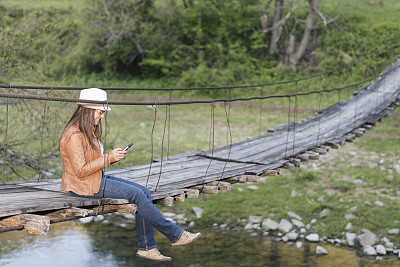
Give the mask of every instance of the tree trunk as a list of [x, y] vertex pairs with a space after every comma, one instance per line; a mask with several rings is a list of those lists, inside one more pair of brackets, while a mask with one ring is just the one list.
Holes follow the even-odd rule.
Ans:
[[322, 0], [307, 0], [310, 6], [310, 11], [306, 19], [306, 26], [300, 43], [297, 50], [294, 54], [288, 55], [289, 59], [288, 65], [292, 67], [296, 67], [298, 63], [301, 58], [304, 54], [305, 51], [308, 46], [313, 26], [314, 22], [315, 15], [317, 14], [317, 10], [320, 2]]
[[278, 46], [278, 41], [279, 41], [281, 25], [280, 26], [281, 20], [282, 12], [284, 1], [285, 0], [276, 0], [275, 3], [274, 14], [273, 21], [271, 38], [269, 50], [269, 54], [273, 53], [277, 50]]

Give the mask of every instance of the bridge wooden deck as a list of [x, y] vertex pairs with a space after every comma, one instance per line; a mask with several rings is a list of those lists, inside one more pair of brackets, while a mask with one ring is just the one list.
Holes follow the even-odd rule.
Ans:
[[[366, 129], [371, 129], [375, 123], [395, 109], [400, 103], [400, 60], [382, 73], [381, 77], [374, 82], [360, 89], [349, 99], [319, 112], [316, 116], [300, 122], [282, 125], [272, 129], [266, 134], [210, 151], [193, 151], [157, 160], [149, 164], [108, 171], [106, 174], [118, 176], [146, 186], [151, 190], [154, 201], [166, 205], [171, 205], [174, 199], [182, 201], [186, 198], [195, 198], [200, 193], [216, 193], [220, 190], [229, 190], [230, 183], [246, 181], [260, 175], [277, 175], [282, 167], [291, 169], [308, 159], [317, 159], [319, 154], [327, 153], [331, 147], [336, 148], [348, 141], [352, 141], [355, 137], [363, 135]], [[89, 198], [74, 197], [59, 189], [61, 179], [7, 183], [0, 185], [0, 232], [4, 231], [34, 228], [31, 232], [35, 233], [35, 226], [41, 225], [93, 215], [103, 212], [134, 212], [136, 206], [128, 204], [125, 200], [115, 200], [105, 199], [101, 201]], [[44, 227], [36, 233], [45, 233], [49, 228]]]

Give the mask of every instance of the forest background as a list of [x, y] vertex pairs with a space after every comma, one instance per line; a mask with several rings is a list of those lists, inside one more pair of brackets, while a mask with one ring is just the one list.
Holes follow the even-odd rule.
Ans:
[[[395, 61], [399, 53], [400, 2], [396, 0], [307, 0], [263, 0], [224, 1], [220, 0], [110, 0], [38, 1], [2, 0], [0, 4], [0, 83], [48, 86], [158, 88], [227, 86], [271, 83], [298, 79], [324, 72], [329, 74], [292, 84], [240, 89], [179, 91], [175, 92], [109, 91], [110, 100], [152, 101], [170, 99], [226, 98], [285, 94], [340, 87], [375, 77], [386, 67]], [[362, 204], [368, 199], [384, 195], [389, 206], [400, 206], [391, 198], [398, 195], [399, 176], [388, 179], [390, 166], [384, 171], [361, 166], [354, 168], [337, 163], [324, 170], [299, 169], [293, 174], [286, 174], [268, 181], [268, 185], [256, 193], [250, 192], [240, 197], [224, 194], [215, 198], [205, 195], [203, 201], [179, 205], [178, 210], [190, 212], [192, 205], [204, 206], [207, 216], [198, 222], [208, 225], [213, 219], [220, 223], [237, 223], [235, 218], [253, 215], [284, 217], [287, 210], [294, 210], [307, 220], [329, 206], [335, 215], [345, 212], [346, 206], [354, 204], [355, 185], [348, 181], [342, 182], [343, 174], [363, 179], [365, 188], [375, 188], [369, 192], [358, 192], [362, 197], [358, 200], [363, 219], [354, 222], [355, 230], [364, 227], [380, 231], [383, 236], [388, 228], [398, 226], [399, 209], [369, 209]], [[204, 150], [258, 135], [269, 128], [288, 122], [288, 108], [295, 102], [279, 99], [264, 102], [256, 101], [231, 107], [232, 140], [228, 140], [226, 126], [226, 109], [222, 106], [216, 107], [215, 120], [215, 143], [210, 146], [210, 108], [203, 106], [172, 107], [171, 130], [168, 146], [162, 146], [164, 117], [167, 111], [159, 109], [153, 140], [152, 133], [154, 107], [113, 107], [107, 128], [109, 148], [127, 145], [134, 136], [136, 153], [127, 153], [127, 159], [111, 168], [117, 168], [146, 163], [164, 153], [176, 154], [197, 149]], [[2, 167], [2, 181], [61, 177], [58, 144], [60, 134], [74, 108], [73, 104], [46, 103], [43, 110], [43, 103], [36, 101], [16, 101], [0, 98], [1, 117]], [[398, 140], [400, 126], [397, 112], [385, 120], [382, 127], [374, 130], [377, 136], [364, 137], [353, 143], [350, 152], [365, 155], [371, 152], [389, 155], [386, 161], [394, 166], [400, 156]], [[340, 94], [320, 95], [298, 98], [297, 115], [289, 119], [299, 121], [336, 102], [346, 100], [357, 88], [351, 87]], [[4, 85], [0, 92], [26, 94], [77, 97], [77, 91], [30, 90], [8, 89]], [[332, 216], [330, 223], [318, 226], [321, 233], [331, 235], [344, 228], [346, 222], [342, 216]], [[306, 203], [287, 197], [293, 190], [309, 196]], [[326, 195], [328, 204], [315, 201], [320, 195]], [[327, 187], [336, 191], [336, 196], [326, 193]], [[240, 203], [246, 208], [226, 207]], [[219, 205], [226, 198], [225, 205]]]

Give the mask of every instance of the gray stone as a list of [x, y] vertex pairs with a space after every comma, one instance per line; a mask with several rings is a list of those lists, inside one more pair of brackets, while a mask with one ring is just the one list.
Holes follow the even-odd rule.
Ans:
[[362, 234], [358, 235], [357, 238], [358, 241], [362, 247], [369, 246], [367, 245], [371, 246], [375, 245], [378, 240], [377, 236], [373, 233], [370, 231], [366, 229], [363, 229], [362, 232]]
[[364, 255], [369, 256], [376, 256], [377, 254], [376, 250], [370, 245], [368, 245], [364, 247], [363, 250]]
[[[128, 220], [133, 221], [135, 219], [135, 215], [132, 213], [123, 213], [122, 216], [123, 217]], [[166, 216], [164, 215], [164, 217], [168, 217]]]
[[317, 246], [316, 249], [316, 254], [320, 256], [322, 255], [326, 255], [330, 253], [326, 250], [326, 249], [321, 246]]
[[399, 232], [400, 230], [397, 228], [392, 229], [388, 230], [388, 234], [392, 235], [396, 235], [400, 233]]
[[355, 245], [355, 241], [357, 236], [355, 233], [346, 233], [346, 237], [347, 243], [349, 246], [353, 246]]
[[251, 223], [247, 223], [244, 228], [244, 230], [253, 230], [254, 229], [254, 225]]
[[98, 215], [94, 217], [94, 221], [96, 222], [100, 222], [104, 220], [105, 217], [102, 215]]
[[294, 190], [292, 190], [291, 193], [291, 197], [296, 197], [297, 196], [297, 192]]
[[352, 223], [350, 222], [348, 223], [347, 224], [345, 228], [348, 232], [352, 227]]
[[269, 230], [277, 230], [278, 228], [278, 223], [275, 221], [268, 218], [266, 219], [264, 219], [262, 223], [262, 228], [268, 231]]
[[287, 214], [288, 216], [296, 219], [302, 221], [302, 218], [294, 212], [293, 211], [289, 211]]
[[243, 190], [243, 188], [239, 187], [238, 190], [240, 192], [244, 191]]
[[303, 245], [303, 243], [299, 241], [295, 243], [295, 245], [297, 249], [301, 249]]
[[248, 189], [255, 190], [259, 189], [258, 188], [258, 186], [256, 185], [252, 185], [248, 186]]
[[356, 185], [362, 185], [364, 183], [361, 179], [357, 179], [352, 182]]
[[374, 168], [378, 167], [378, 164], [376, 163], [368, 162], [367, 164], [369, 168]]
[[325, 208], [327, 209], [322, 210], [320, 214], [320, 217], [323, 218], [327, 217], [330, 213], [330, 209]]
[[80, 223], [86, 224], [92, 222], [93, 221], [93, 217], [83, 217], [85, 218], [81, 218], [79, 219]]
[[176, 214], [171, 212], [167, 212], [163, 213], [164, 218], [165, 217], [172, 218], [176, 216]]
[[192, 209], [196, 216], [196, 218], [200, 218], [202, 217], [203, 209], [199, 207], [193, 207]]
[[299, 235], [295, 232], [289, 232], [291, 233], [287, 233], [285, 236], [288, 240], [289, 241], [293, 241], [297, 240], [297, 239]]
[[303, 234], [307, 233], [307, 230], [305, 228], [301, 228], [300, 231], [301, 234]]
[[319, 235], [317, 234], [310, 234], [305, 237], [307, 241], [312, 242], [318, 242], [319, 240]]
[[358, 219], [358, 217], [352, 214], [346, 214], [345, 216], [346, 220], [354, 220]]
[[352, 179], [350, 176], [346, 175], [345, 175], [341, 178], [345, 181], [351, 181]]
[[317, 200], [318, 202], [322, 202], [326, 199], [325, 198], [324, 196], [320, 196]]
[[351, 212], [358, 212], [359, 210], [357, 206], [355, 206], [350, 209], [348, 210]]
[[278, 225], [278, 230], [285, 233], [289, 232], [292, 228], [293, 227], [292, 223], [291, 223], [285, 219], [281, 219], [280, 223]]
[[293, 225], [297, 227], [297, 228], [301, 228], [305, 227], [305, 224], [303, 222], [296, 219], [292, 219], [291, 221]]
[[377, 254], [382, 255], [386, 255], [387, 252], [386, 251], [385, 247], [382, 245], [380, 244], [376, 246], [376, 250]]
[[380, 201], [376, 201], [373, 203], [377, 206], [383, 207], [385, 205]]
[[262, 220], [262, 216], [249, 216], [248, 222], [254, 224], [260, 224]]

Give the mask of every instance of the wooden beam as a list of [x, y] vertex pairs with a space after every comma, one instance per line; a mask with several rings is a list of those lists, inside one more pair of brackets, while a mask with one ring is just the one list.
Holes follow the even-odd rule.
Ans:
[[215, 181], [207, 183], [207, 186], [217, 186], [219, 190], [226, 191], [230, 191], [231, 189], [231, 184], [229, 182], [219, 181]]
[[175, 201], [184, 202], [186, 197], [185, 194], [186, 193], [182, 193], [174, 196], [173, 197]]
[[277, 170], [268, 170], [264, 172], [260, 175], [263, 176], [277, 176], [278, 174]]
[[197, 199], [199, 197], [199, 193], [200, 193], [198, 189], [183, 189], [188, 199]]
[[218, 194], [218, 187], [216, 186], [199, 185], [191, 187], [191, 189], [196, 189], [200, 190], [201, 193], [210, 194]]
[[156, 205], [157, 204], [165, 206], [170, 207], [172, 206], [174, 202], [174, 198], [172, 197], [167, 197], [156, 201]]
[[310, 154], [306, 153], [303, 153], [296, 156], [301, 160], [301, 161], [306, 162], [310, 160]]
[[76, 208], [74, 207], [72, 208], [64, 209], [48, 213], [46, 213], [46, 216], [50, 218], [51, 220], [55, 220], [63, 218], [72, 217], [78, 217], [76, 218], [84, 217], [88, 216], [89, 212], [87, 209]]
[[301, 159], [297, 158], [292, 158], [291, 157], [290, 162], [294, 164], [295, 167], [300, 167]]
[[122, 213], [135, 213], [137, 210], [137, 205], [135, 204], [112, 204], [108, 205], [101, 205], [98, 207], [90, 208], [93, 210], [102, 211], [106, 211]]
[[244, 183], [251, 182], [258, 183], [260, 178], [259, 176], [255, 175], [238, 175], [240, 176], [236, 176], [226, 179], [225, 180], [225, 181], [230, 182], [235, 182]]
[[4, 219], [3, 218], [0, 222], [0, 227], [4, 228], [11, 227], [15, 227], [22, 226], [26, 229], [28, 233], [38, 235], [44, 235], [48, 232], [50, 225], [50, 218], [46, 216], [37, 215], [31, 214], [20, 214]]
[[291, 170], [294, 170], [295, 169], [295, 165], [293, 163], [287, 162], [283, 164], [283, 168]]

